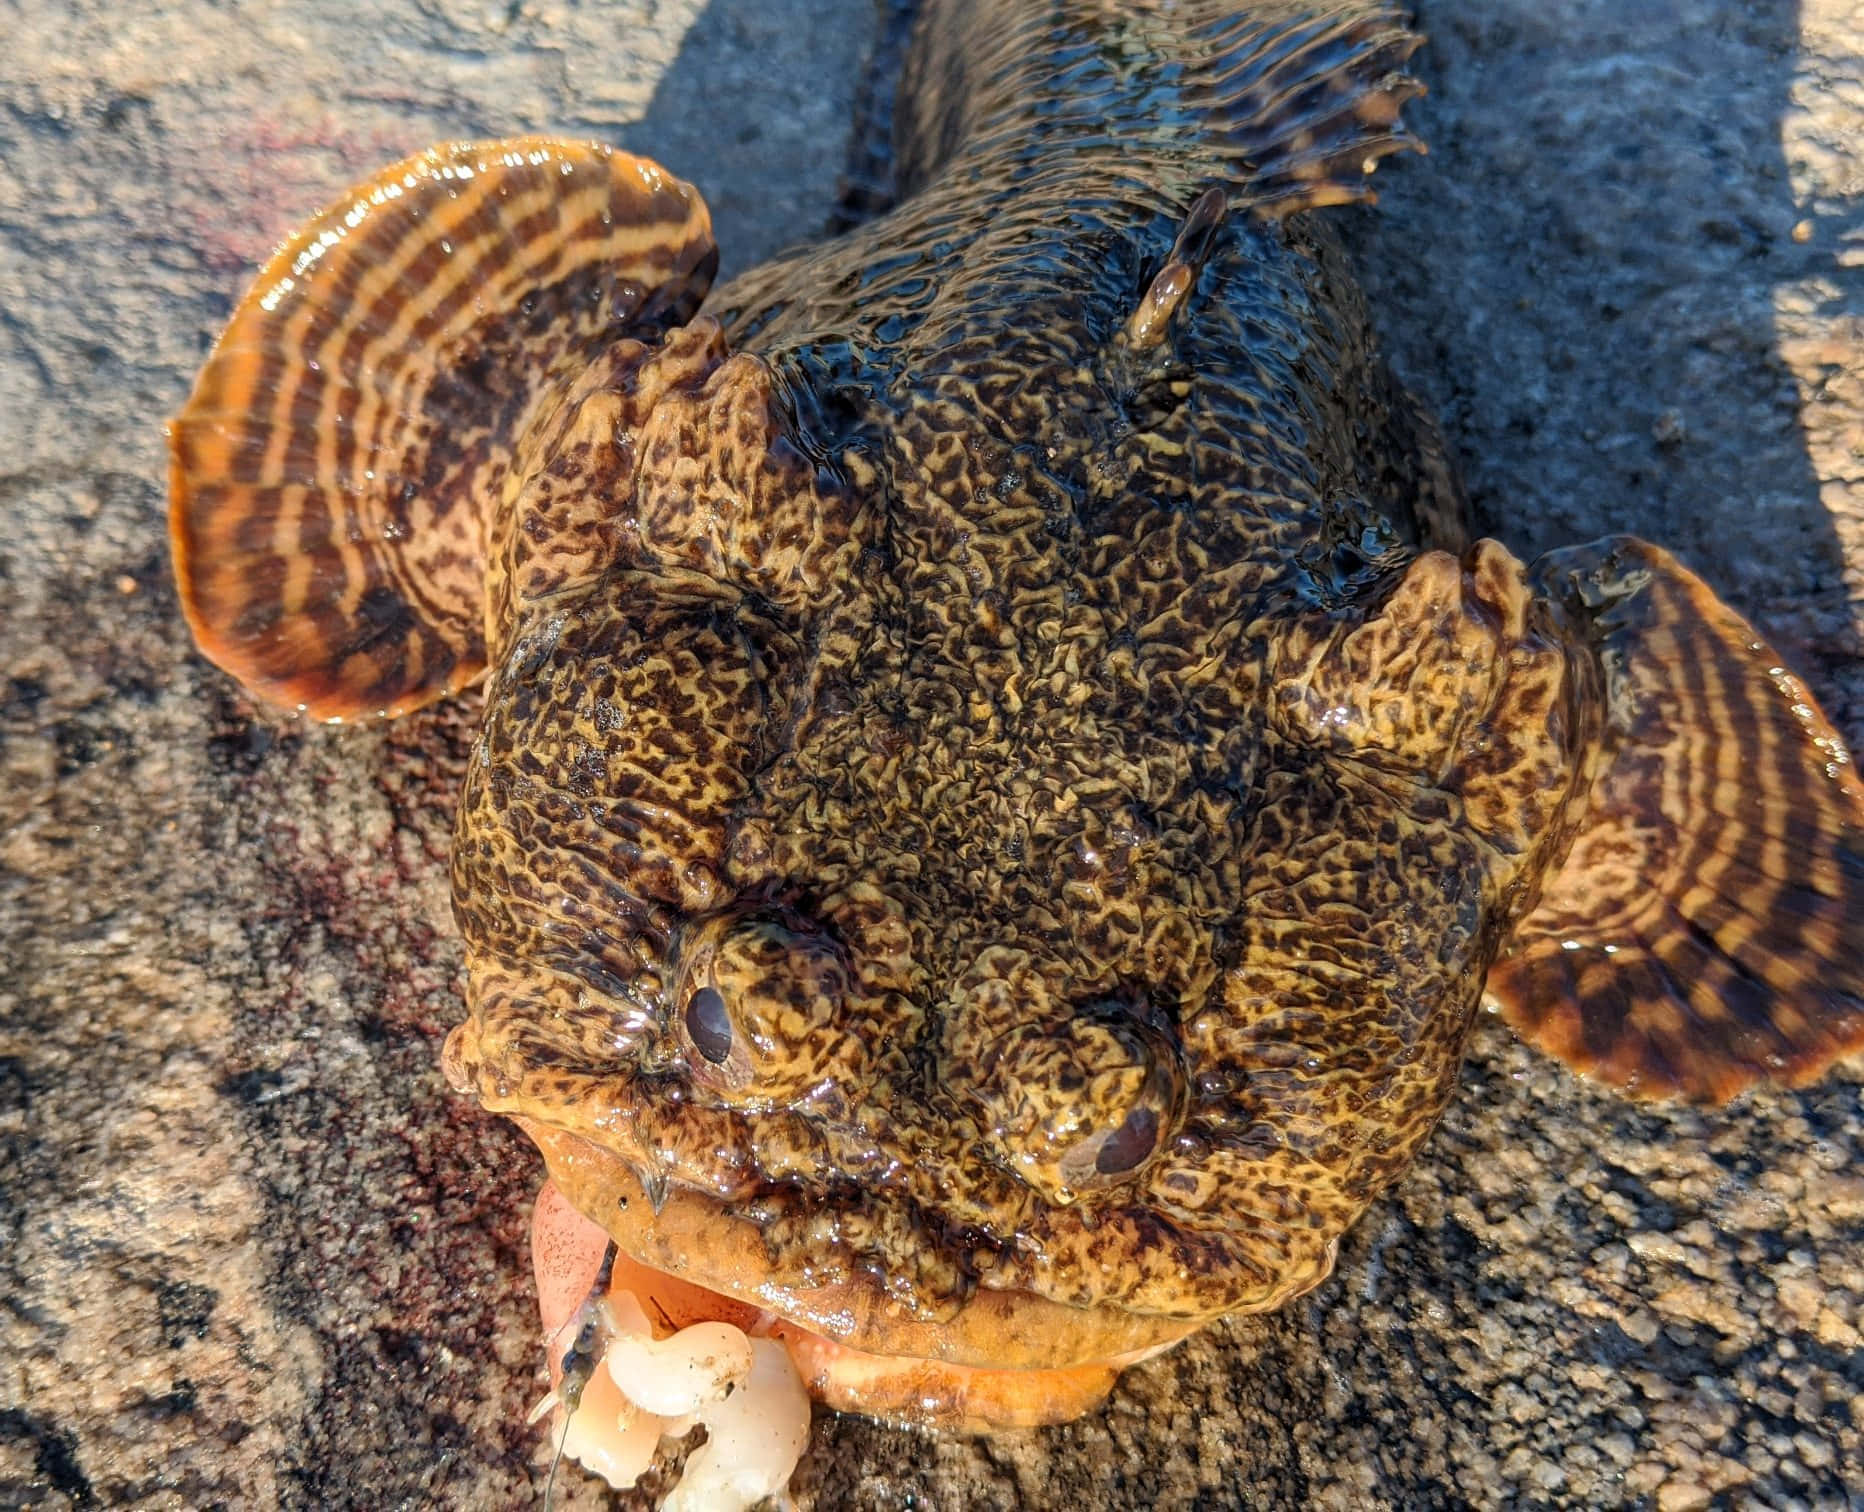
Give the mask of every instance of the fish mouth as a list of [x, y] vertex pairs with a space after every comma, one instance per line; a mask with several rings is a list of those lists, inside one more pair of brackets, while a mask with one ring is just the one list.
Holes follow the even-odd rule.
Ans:
[[612, 1242], [634, 1270], [668, 1276], [677, 1286], [716, 1299], [711, 1305], [682, 1291], [682, 1310], [757, 1329], [784, 1342], [811, 1396], [829, 1407], [903, 1425], [981, 1432], [1070, 1421], [1101, 1404], [1121, 1369], [1170, 1348], [1208, 1321], [1130, 1312], [1111, 1306], [1071, 1306], [1021, 1290], [979, 1288], [954, 1309], [934, 1318], [914, 1313], [885, 1287], [881, 1277], [862, 1271], [826, 1285], [776, 1271], [756, 1225], [707, 1194], [675, 1185], [655, 1207], [628, 1162], [579, 1135], [519, 1116], [516, 1121], [543, 1153], [553, 1186], [582, 1219]]

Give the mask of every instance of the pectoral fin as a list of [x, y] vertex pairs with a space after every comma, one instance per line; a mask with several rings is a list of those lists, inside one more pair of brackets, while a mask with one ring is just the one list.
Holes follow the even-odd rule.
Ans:
[[1757, 1081], [1801, 1084], [1864, 1043], [1864, 790], [1846, 747], [1809, 694], [1754, 631], [1668, 553], [1622, 536], [1551, 553], [1534, 565], [1536, 583], [1589, 639], [1602, 672], [1606, 704], [1604, 747], [1580, 829], [1563, 863], [1489, 975], [1488, 990], [1523, 1037], [1582, 1071], [1640, 1094], [1719, 1102]]
[[695, 191], [646, 161], [590, 144], [526, 138], [439, 147], [382, 171], [311, 220], [276, 253], [237, 308], [171, 429], [171, 541], [183, 607], [204, 653], [268, 701], [324, 719], [403, 711], [465, 684], [483, 667], [482, 596], [485, 520], [503, 497], [518, 440], [590, 354], [626, 335], [651, 339], [692, 315], [717, 263], [705, 208]]

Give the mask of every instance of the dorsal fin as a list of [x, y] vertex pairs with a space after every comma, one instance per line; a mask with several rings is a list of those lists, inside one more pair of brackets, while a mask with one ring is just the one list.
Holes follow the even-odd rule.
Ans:
[[1367, 178], [1378, 159], [1403, 149], [1425, 151], [1400, 120], [1401, 107], [1424, 90], [1402, 67], [1423, 40], [1403, 23], [1401, 11], [1389, 4], [1317, 0], [1313, 3], [1224, 7], [1225, 15], [1192, 28], [1194, 65], [1185, 98], [1207, 120], [1202, 133], [1240, 156], [1241, 198], [1258, 213], [1278, 215], [1315, 207], [1375, 198]]
[[896, 128], [898, 190], [911, 194], [963, 150], [1012, 155], [1022, 162], [1043, 141], [1114, 148], [1135, 161], [1135, 173], [1167, 186], [1187, 172], [1207, 181], [1213, 168], [1226, 176], [1232, 206], [1267, 216], [1372, 197], [1365, 176], [1378, 159], [1402, 149], [1424, 150], [1400, 120], [1401, 108], [1424, 89], [1403, 67], [1422, 41], [1390, 0], [1103, 0], [1056, 0], [1046, 5], [980, 5], [971, 0], [925, 0], [903, 79]]
[[1579, 1069], [1635, 1093], [1720, 1102], [1754, 1082], [1804, 1083], [1840, 1056], [1864, 1047], [1864, 791], [1843, 741], [1770, 646], [1668, 553], [1633, 538], [1618, 537], [1549, 553], [1532, 568], [1537, 583], [1591, 640], [1607, 695], [1604, 752], [1572, 848], [1488, 977], [1488, 990], [1523, 1037]]
[[559, 377], [623, 335], [652, 339], [697, 310], [717, 265], [707, 212], [697, 193], [650, 162], [597, 145], [533, 138], [439, 146], [371, 177], [302, 227], [265, 266], [215, 346], [187, 404], [171, 425], [171, 540], [183, 607], [203, 652], [267, 701], [325, 719], [399, 713], [467, 684], [482, 669], [483, 522], [502, 494], [516, 441], [559, 390]]

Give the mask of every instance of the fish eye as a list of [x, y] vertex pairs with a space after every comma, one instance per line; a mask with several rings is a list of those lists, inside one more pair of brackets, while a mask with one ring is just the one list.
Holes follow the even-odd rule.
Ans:
[[714, 987], [707, 986], [696, 990], [688, 1000], [684, 1015], [687, 1032], [694, 1046], [707, 1061], [715, 1065], [723, 1064], [730, 1056], [733, 1043], [733, 1027], [723, 994]]
[[1106, 1000], [1076, 1006], [1060, 1002], [1033, 1021], [1016, 1022], [1018, 995], [1009, 981], [990, 982], [959, 1011], [964, 1015], [951, 1042], [957, 1075], [981, 1117], [985, 1143], [1002, 1164], [1053, 1203], [1066, 1204], [1140, 1180], [1178, 1127], [1184, 1103], [1184, 1062], [1173, 1035], [1133, 1002]]
[[1154, 1054], [1147, 1054], [1143, 1082], [1130, 1093], [1123, 1110], [1118, 1102], [1106, 1110], [1111, 1116], [1097, 1128], [1090, 1124], [1086, 1133], [1061, 1153], [1056, 1163], [1058, 1173], [1070, 1188], [1083, 1192], [1123, 1184], [1148, 1164], [1160, 1146], [1163, 1132], [1173, 1115], [1174, 1096], [1170, 1073]]
[[1152, 1108], [1143, 1106], [1133, 1110], [1119, 1126], [1100, 1143], [1094, 1162], [1096, 1172], [1103, 1176], [1120, 1176], [1134, 1170], [1149, 1157], [1157, 1145], [1159, 1126], [1158, 1113]]
[[839, 1072], [851, 1051], [845, 1020], [849, 988], [847, 967], [837, 943], [809, 919], [797, 913], [737, 908], [696, 920], [679, 944], [674, 1026], [686, 1069], [701, 1099], [744, 1107], [777, 1107], [805, 1094]]

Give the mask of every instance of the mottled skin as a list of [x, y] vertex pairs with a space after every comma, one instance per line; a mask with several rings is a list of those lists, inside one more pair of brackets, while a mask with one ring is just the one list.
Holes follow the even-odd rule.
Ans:
[[[498, 1105], [584, 1133], [661, 1179], [718, 1195], [761, 1224], [775, 1269], [827, 1278], [869, 1270], [911, 1307], [939, 1311], [979, 1284], [1186, 1318], [1272, 1305], [1326, 1273], [1337, 1236], [1410, 1159], [1449, 1096], [1489, 961], [1551, 847], [1574, 771], [1567, 665], [1505, 553], [1418, 553], [1462, 541], [1433, 445], [1371, 352], [1360, 303], [1321, 228], [1252, 213], [1247, 191], [1214, 229], [1175, 314], [1142, 345], [1127, 327], [1202, 190], [1237, 178], [1234, 152], [1189, 133], [1139, 153], [1125, 134], [1031, 136], [1027, 114], [925, 172], [926, 192], [839, 245], [752, 274], [658, 352], [616, 351], [576, 385], [510, 518], [511, 601], [493, 592], [487, 724], [462, 802], [454, 875], [474, 986], [464, 1068]], [[730, 1010], [731, 1058], [716, 1066], [696, 1047], [687, 1007], [709, 985]], [[1114, 111], [1132, 90], [1083, 54], [1068, 95]], [[946, 17], [944, 33], [1004, 53], [1000, 40]], [[1522, 735], [1471, 755], [1477, 736], [1520, 725]], [[601, 499], [586, 531], [559, 515]]]
[[[1271, 1307], [1326, 1275], [1339, 1236], [1417, 1152], [1449, 1097], [1484, 987], [1536, 1043], [1625, 1087], [1718, 1100], [1759, 1079], [1803, 1081], [1864, 1040], [1864, 798], [1843, 745], [1769, 647], [1666, 552], [1624, 537], [1554, 552], [1527, 568], [1494, 541], [1471, 542], [1439, 441], [1375, 357], [1362, 304], [1313, 208], [1363, 196], [1363, 168], [1401, 145], [1412, 37], [1382, 4], [927, 0], [894, 114], [901, 207], [835, 243], [773, 262], [700, 304], [716, 261], [703, 205], [656, 166], [583, 143], [456, 144], [388, 169], [293, 238], [240, 307], [175, 427], [173, 534], [184, 605], [206, 650], [268, 697], [328, 718], [406, 709], [488, 671], [485, 721], [461, 799], [453, 873], [471, 1011], [446, 1051], [454, 1082], [524, 1121], [566, 1197], [632, 1255], [863, 1352], [1009, 1370], [1120, 1365], [1224, 1312]], [[1093, 1385], [1025, 1414], [1079, 1412]]]

